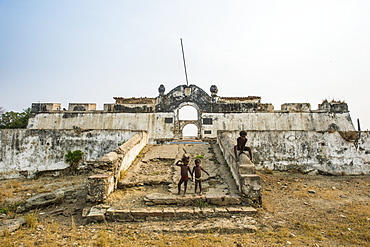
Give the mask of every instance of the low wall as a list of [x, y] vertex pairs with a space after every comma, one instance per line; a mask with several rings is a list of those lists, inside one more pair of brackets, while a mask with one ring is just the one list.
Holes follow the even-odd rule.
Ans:
[[0, 179], [24, 177], [31, 176], [38, 171], [58, 170], [66, 168], [68, 166], [64, 161], [64, 155], [69, 151], [79, 150], [84, 151], [84, 160], [96, 159], [113, 150], [119, 146], [119, 144], [131, 138], [138, 131], [122, 130], [50, 130], [18, 129], [16, 130], [0, 130]]
[[121, 176], [121, 172], [127, 170], [140, 152], [145, 146], [148, 142], [148, 134], [145, 132], [141, 132], [136, 134], [126, 142], [114, 150], [114, 152], [110, 152], [99, 159], [95, 160], [90, 160], [88, 164], [101, 170], [101, 174], [97, 174], [90, 176], [87, 186], [88, 192], [87, 198], [91, 201], [96, 202], [102, 202], [117, 188], [117, 184]]
[[239, 191], [243, 197], [247, 199], [248, 203], [258, 206], [262, 205], [262, 190], [261, 181], [260, 177], [256, 173], [256, 169], [254, 164], [250, 160], [246, 154], [242, 154], [238, 156], [239, 161], [237, 162], [235, 158], [234, 149], [235, 144], [230, 134], [228, 132], [224, 133], [218, 133], [218, 143], [223, 153], [223, 155], [229, 166], [233, 177], [238, 187]]
[[[258, 169], [267, 168], [272, 170], [283, 171], [294, 169], [306, 172], [317, 172], [325, 174], [340, 175], [345, 174], [349, 175], [370, 174], [370, 132], [366, 131], [361, 132], [351, 131], [345, 131], [341, 132], [335, 131], [248, 131], [247, 136], [248, 140], [247, 145], [252, 148], [254, 161]], [[239, 135], [239, 131], [222, 131], [223, 135], [227, 135], [236, 145], [236, 139]]]

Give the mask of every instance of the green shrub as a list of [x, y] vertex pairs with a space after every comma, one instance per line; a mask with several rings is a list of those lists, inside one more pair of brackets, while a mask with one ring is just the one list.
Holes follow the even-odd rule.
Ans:
[[84, 153], [80, 150], [77, 150], [73, 151], [68, 151], [66, 155], [65, 153], [65, 162], [71, 166], [69, 166], [70, 172], [75, 175], [78, 169], [79, 164], [83, 159]]

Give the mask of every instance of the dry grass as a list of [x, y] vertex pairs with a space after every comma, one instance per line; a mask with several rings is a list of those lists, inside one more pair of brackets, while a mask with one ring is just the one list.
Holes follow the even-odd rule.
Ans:
[[[370, 246], [370, 207], [369, 202], [370, 176], [355, 177], [351, 176], [336, 177], [310, 176], [300, 174], [278, 173], [260, 173], [263, 180], [263, 207], [259, 209], [256, 218], [258, 230], [254, 233], [228, 234], [222, 234], [218, 232], [201, 233], [174, 233], [146, 232], [142, 231], [140, 222], [120, 223], [85, 224], [79, 213], [67, 217], [62, 215], [56, 216], [44, 216], [35, 211], [25, 215], [27, 222], [26, 226], [13, 233], [6, 233], [2, 239], [1, 246], [186, 246], [311, 246]], [[28, 193], [33, 190], [28, 181], [19, 181], [19, 184], [12, 182], [8, 184], [4, 182], [0, 183], [0, 188], [8, 188], [8, 195], [13, 196], [14, 190], [24, 188], [21, 193]], [[46, 184], [44, 180], [39, 180], [39, 184], [35, 184], [35, 188], [39, 189]], [[160, 226], [162, 222], [152, 222]], [[317, 193], [308, 193], [312, 189]]]

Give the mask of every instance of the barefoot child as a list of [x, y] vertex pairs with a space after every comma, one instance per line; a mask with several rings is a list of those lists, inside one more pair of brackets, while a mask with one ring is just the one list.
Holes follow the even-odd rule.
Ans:
[[239, 158], [237, 154], [237, 151], [239, 151], [239, 155], [240, 155], [245, 152], [243, 151], [248, 151], [250, 158], [251, 162], [253, 162], [253, 158], [251, 148], [245, 146], [247, 142], [248, 139], [246, 137], [247, 133], [244, 131], [242, 131], [238, 134], [240, 134], [240, 137], [237, 138], [237, 145], [234, 146], [234, 152], [237, 163], [239, 160]]
[[189, 161], [189, 157], [183, 157], [181, 162], [180, 160], [176, 162], [176, 165], [181, 167], [181, 177], [178, 184], [178, 194], [180, 194], [181, 186], [182, 183], [184, 183], [184, 196], [185, 194], [187, 189], [187, 185], [189, 178], [188, 172], [190, 172], [190, 174], [193, 180], [193, 174], [191, 171], [189, 165], [188, 167]]
[[196, 159], [195, 162], [195, 167], [194, 165], [192, 173], [195, 174], [195, 189], [194, 193], [196, 194], [197, 188], [199, 183], [199, 190], [200, 188], [199, 195], [200, 195], [202, 191], [201, 182], [202, 182], [201, 171], [204, 171], [209, 177], [209, 173], [200, 166], [201, 161], [200, 159]]

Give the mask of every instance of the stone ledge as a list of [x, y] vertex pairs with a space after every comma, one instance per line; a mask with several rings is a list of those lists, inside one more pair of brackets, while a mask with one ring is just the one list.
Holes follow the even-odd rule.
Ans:
[[176, 208], [147, 208], [125, 209], [117, 209], [111, 208], [107, 210], [105, 209], [100, 209], [100, 210], [95, 207], [93, 207], [88, 216], [88, 221], [104, 221], [105, 219], [111, 221], [119, 221], [123, 222], [139, 220], [145, 219], [150, 220], [162, 220], [181, 219], [204, 218], [229, 217], [236, 214], [241, 215], [251, 216], [256, 214], [257, 210], [252, 207], [236, 206], [234, 207], [221, 207], [189, 208], [184, 207]]
[[236, 195], [224, 195], [212, 194], [197, 196], [191, 195], [181, 196], [168, 194], [152, 193], [154, 194], [149, 194], [144, 198], [146, 205], [173, 205], [194, 206], [198, 206], [201, 202], [219, 206], [234, 205], [241, 205], [241, 200], [240, 196]]

